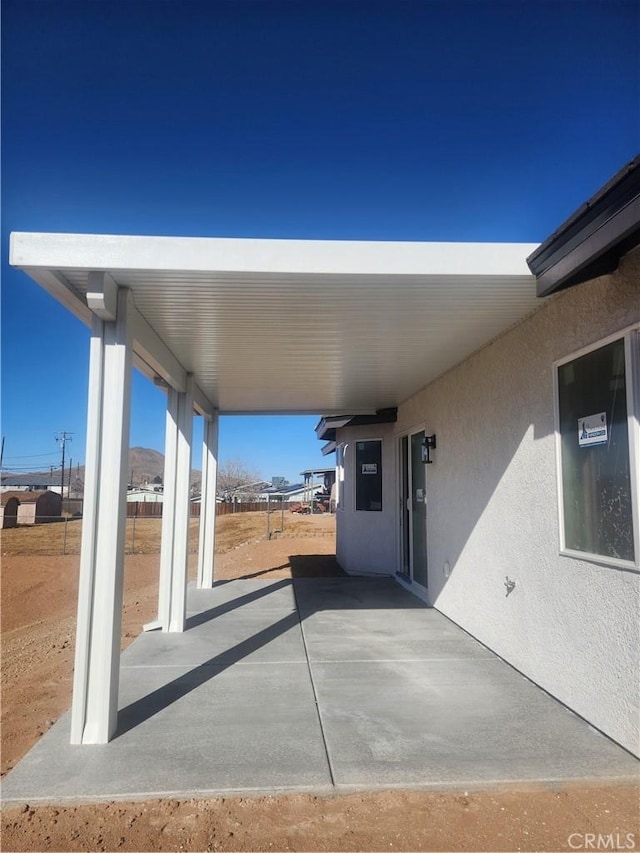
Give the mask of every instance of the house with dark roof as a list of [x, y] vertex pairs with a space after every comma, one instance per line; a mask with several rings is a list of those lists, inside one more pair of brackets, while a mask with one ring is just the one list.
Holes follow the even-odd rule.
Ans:
[[[3, 474], [0, 479], [0, 487], [2, 491], [16, 490], [35, 491], [51, 490], [60, 493], [61, 489], [61, 474], [59, 470], [51, 472], [13, 473]], [[65, 485], [65, 494], [68, 490], [68, 486]], [[65, 483], [69, 479], [65, 475]]]
[[[106, 743], [116, 731], [131, 365], [168, 392], [158, 618], [148, 627], [170, 632], [185, 631], [192, 426], [194, 411], [204, 417], [197, 589], [213, 585], [218, 421], [219, 413], [324, 413], [316, 434], [336, 456], [337, 558], [347, 574], [390, 576], [630, 752], [639, 751], [640, 606], [640, 160], [630, 163], [541, 245], [175, 238], [108, 235], [12, 233], [10, 260], [91, 327], [86, 475], [71, 743]], [[255, 328], [270, 327], [269, 358]]]

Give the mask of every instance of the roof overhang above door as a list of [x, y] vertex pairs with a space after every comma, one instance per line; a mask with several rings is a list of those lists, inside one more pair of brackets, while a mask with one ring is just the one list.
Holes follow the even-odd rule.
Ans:
[[370, 413], [397, 405], [540, 306], [535, 279], [524, 260], [537, 246], [530, 244], [367, 242], [159, 237], [16, 232], [11, 235], [10, 263], [21, 269], [85, 322], [91, 322], [87, 294], [92, 273], [105, 273], [118, 286], [132, 290], [138, 321], [134, 329], [136, 364], [147, 376], [174, 383], [181, 370], [193, 374], [201, 394], [201, 411], [209, 403], [223, 413]]

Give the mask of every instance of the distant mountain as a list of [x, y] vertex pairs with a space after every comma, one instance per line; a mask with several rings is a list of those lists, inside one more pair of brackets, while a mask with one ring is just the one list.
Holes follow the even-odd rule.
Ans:
[[155, 477], [163, 478], [164, 468], [164, 454], [152, 449], [139, 447], [129, 448], [128, 464], [129, 478], [129, 482], [135, 485], [139, 485], [153, 481]]
[[[129, 450], [128, 461], [128, 483], [137, 486], [153, 482], [156, 477], [163, 478], [164, 470], [164, 454], [149, 448], [136, 447]], [[19, 474], [2, 474], [1, 480], [3, 485], [37, 485], [43, 487], [60, 484], [60, 469], [52, 471]], [[74, 465], [72, 469], [71, 488], [73, 493], [82, 492], [84, 485], [84, 466]], [[192, 486], [200, 487], [201, 479], [201, 472], [192, 468], [191, 482]], [[65, 472], [65, 484], [69, 481]]]

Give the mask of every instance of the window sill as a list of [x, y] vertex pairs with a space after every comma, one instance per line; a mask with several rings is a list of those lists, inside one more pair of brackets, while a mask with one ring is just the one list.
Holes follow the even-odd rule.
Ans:
[[578, 551], [567, 549], [563, 549], [559, 551], [559, 556], [579, 560], [598, 565], [603, 567], [629, 571], [640, 574], [640, 566], [634, 562]]

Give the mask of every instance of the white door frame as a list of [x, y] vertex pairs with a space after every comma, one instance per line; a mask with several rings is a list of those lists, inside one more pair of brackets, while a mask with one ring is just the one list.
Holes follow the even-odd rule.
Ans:
[[[403, 518], [404, 508], [401, 502], [406, 499], [402, 489], [403, 481], [403, 476], [407, 476], [408, 492], [410, 497], [413, 492], [413, 475], [411, 461], [411, 439], [413, 435], [422, 432], [427, 433], [426, 424], [422, 423], [396, 433], [398, 470], [397, 468], [396, 485], [398, 499], [396, 503], [397, 513], [397, 564], [396, 579], [408, 588], [413, 594], [430, 604], [428, 589], [413, 579], [413, 535], [414, 513], [410, 510], [408, 515], [409, 559], [409, 576], [403, 574], [403, 554], [404, 542]], [[427, 516], [425, 512], [425, 537], [426, 541], [425, 554], [427, 562], [427, 575], [429, 563], [429, 539], [427, 533]], [[406, 469], [403, 473], [402, 442], [406, 437], [408, 445], [408, 451], [406, 463]], [[425, 503], [427, 497], [426, 470], [425, 468]]]

